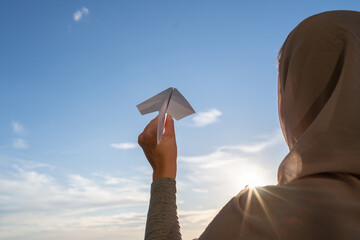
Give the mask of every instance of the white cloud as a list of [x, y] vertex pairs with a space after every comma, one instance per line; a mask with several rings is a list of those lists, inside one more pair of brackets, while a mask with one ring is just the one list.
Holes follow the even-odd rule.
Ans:
[[7, 209], [17, 209], [20, 211], [28, 211], [27, 207], [31, 205], [31, 210], [35, 212], [41, 212], [45, 214], [52, 214], [47, 211], [58, 211], [65, 214], [77, 214], [91, 211], [124, 206], [135, 206], [140, 204], [146, 204], [148, 200], [148, 186], [139, 181], [132, 179], [127, 179], [126, 184], [119, 184], [116, 186], [108, 186], [104, 184], [102, 179], [97, 178], [93, 179], [76, 174], [65, 176], [68, 184], [64, 185], [60, 184], [56, 178], [50, 175], [34, 170], [28, 170], [16, 165], [13, 167], [14, 171], [5, 175], [0, 175], [0, 190], [5, 198], [1, 198], [0, 202], [6, 202]]
[[217, 118], [222, 115], [222, 114], [223, 113], [216, 109], [210, 109], [209, 111], [205, 112], [201, 112], [194, 116], [193, 119], [194, 122], [196, 126], [201, 127], [202, 127], [215, 122], [219, 119]]
[[264, 150], [269, 147], [279, 143], [279, 142], [283, 142], [283, 136], [281, 130], [279, 129], [272, 137], [266, 140], [258, 142], [253, 144], [243, 145], [237, 145], [223, 146], [218, 149], [221, 150], [239, 150], [246, 153], [258, 153]]
[[139, 146], [136, 143], [126, 142], [122, 143], [118, 143], [110, 144], [110, 148], [111, 147], [118, 149], [124, 149], [124, 150], [137, 148]]
[[[106, 174], [92, 174], [91, 177], [78, 174], [65, 175], [65, 184], [60, 182], [58, 178], [49, 174], [53, 172], [49, 168], [25, 169], [22, 165], [23, 160], [16, 163], [20, 164], [8, 170], [0, 169], [0, 211], [3, 215], [0, 219], [0, 239], [27, 239], [31, 240], [40, 239], [52, 240], [59, 239], [77, 239], [84, 240], [107, 239], [111, 240], [120, 239], [128, 240], [142, 238], [145, 230], [146, 217], [149, 201], [149, 192], [150, 184], [149, 180], [139, 179]], [[191, 239], [200, 235], [202, 230], [218, 212], [218, 208], [194, 208], [187, 210], [179, 210], [179, 215], [183, 236]], [[32, 162], [26, 165], [42, 165]], [[49, 173], [40, 172], [49, 170]]]
[[148, 205], [150, 184], [145, 184], [140, 180], [129, 178], [124, 179], [117, 176], [110, 176], [118, 181], [118, 185], [109, 185], [105, 183], [103, 178], [98, 176], [90, 178], [77, 174], [65, 176], [68, 184], [63, 184], [55, 177], [37, 170], [28, 170], [20, 166], [14, 166], [10, 170], [0, 171], [0, 211], [3, 215], [0, 219], [0, 239], [47, 239], [97, 239], [101, 238], [110, 239], [137, 239], [143, 236], [146, 219], [146, 212]]
[[217, 213], [218, 210], [216, 209], [208, 209], [204, 210], [189, 210], [185, 211], [179, 210], [178, 215], [179, 215], [180, 221], [185, 221], [189, 223], [194, 224], [204, 225], [209, 223], [209, 219], [211, 219], [215, 217]]
[[13, 132], [17, 134], [22, 134], [24, 131], [24, 129], [22, 125], [18, 122], [12, 122], [12, 124]]
[[[219, 196], [224, 197], [223, 201], [230, 197], [235, 195], [243, 189], [247, 185], [258, 185], [260, 186], [272, 184], [276, 184], [276, 174], [279, 163], [282, 159], [286, 150], [280, 131], [276, 131], [276, 133], [266, 139], [250, 145], [239, 145], [223, 146], [218, 148], [214, 151], [204, 155], [196, 156], [178, 156], [179, 161], [178, 166], [184, 169], [177, 170], [188, 173], [177, 181], [184, 184], [179, 186], [179, 190], [184, 191], [190, 187], [192, 190], [197, 189], [206, 189], [205, 196]], [[273, 154], [274, 149], [279, 153]]]
[[84, 7], [80, 8], [82, 9], [76, 11], [73, 15], [74, 19], [74, 21], [80, 21], [84, 15], [88, 15], [89, 13], [89, 12], [88, 8]]
[[13, 141], [13, 147], [17, 149], [24, 149], [28, 148], [28, 145], [25, 139], [19, 138], [11, 140]]
[[89, 12], [89, 11], [86, 7], [82, 7], [81, 10], [83, 14], [88, 14]]
[[181, 228], [182, 239], [193, 239], [199, 237], [206, 227], [215, 216], [219, 212], [220, 208], [212, 208], [208, 209], [184, 210], [186, 211], [179, 209], [178, 212], [179, 220]]

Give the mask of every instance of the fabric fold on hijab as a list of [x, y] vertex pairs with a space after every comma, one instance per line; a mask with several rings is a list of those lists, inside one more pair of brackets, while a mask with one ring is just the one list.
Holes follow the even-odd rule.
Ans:
[[290, 151], [279, 167], [278, 174], [279, 185], [285, 184], [302, 177], [314, 174], [330, 172], [360, 175], [360, 24], [360, 13], [353, 11], [331, 11], [312, 16], [299, 24], [288, 36], [279, 54], [279, 80], [278, 87], [279, 115], [282, 129]]

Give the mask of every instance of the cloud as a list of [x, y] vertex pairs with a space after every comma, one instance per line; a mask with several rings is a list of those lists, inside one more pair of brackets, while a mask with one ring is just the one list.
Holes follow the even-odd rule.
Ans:
[[1, 214], [0, 223], [0, 239], [47, 239], [57, 239], [61, 238], [72, 239], [97, 239], [101, 238], [112, 239], [137, 239], [143, 236], [146, 219], [146, 210], [148, 206], [150, 184], [146, 184], [141, 180], [130, 178], [123, 178], [119, 176], [108, 176], [117, 180], [117, 184], [106, 184], [107, 179], [100, 175], [89, 177], [78, 174], [60, 176], [65, 182], [48, 173], [39, 172], [49, 170], [43, 168], [35, 169], [26, 169], [20, 165], [14, 165], [9, 168], [2, 168], [0, 174], [0, 210]]
[[71, 174], [65, 177], [67, 184], [62, 184], [54, 177], [48, 174], [40, 172], [34, 169], [30, 170], [14, 165], [12, 172], [5, 175], [0, 175], [0, 187], [1, 195], [6, 197], [0, 199], [1, 202], [7, 202], [1, 206], [6, 205], [9, 213], [11, 213], [11, 209], [15, 209], [26, 212], [30, 210], [34, 212], [39, 212], [47, 215], [54, 211], [59, 211], [59, 213], [74, 215], [86, 212], [123, 206], [135, 206], [140, 204], [146, 204], [148, 200], [147, 186], [140, 181], [132, 179], [123, 179], [127, 184], [119, 184], [115, 186], [106, 185], [102, 178], [90, 178], [77, 174]]
[[208, 220], [211, 219], [216, 216], [217, 210], [218, 209], [207, 209], [205, 210], [189, 210], [185, 211], [179, 210], [178, 214], [181, 221], [187, 221], [188, 223], [195, 224], [205, 225], [206, 224], [210, 221]]
[[12, 122], [12, 124], [13, 132], [17, 134], [22, 134], [24, 131], [24, 129], [22, 125], [18, 122]]
[[111, 147], [118, 149], [122, 149], [124, 150], [137, 148], [139, 146], [136, 143], [126, 142], [122, 143], [118, 143], [110, 144], [110, 148]]
[[[12, 144], [15, 149], [24, 149], [28, 148], [28, 144], [26, 140], [22, 138], [15, 138], [13, 139], [12, 140]], [[19, 134], [19, 135], [24, 133], [25, 131], [25, 130], [21, 123], [17, 122], [18, 121], [14, 121], [10, 124], [12, 125], [12, 129], [15, 134]]]
[[33, 169], [41, 169], [39, 168], [53, 169], [56, 167], [54, 166], [49, 164], [27, 160], [23, 160], [19, 158], [6, 156], [0, 154], [0, 161], [5, 162], [10, 162], [13, 164], [22, 166], [22, 168], [30, 170]]
[[281, 130], [279, 129], [272, 137], [266, 140], [261, 141], [253, 144], [243, 145], [235, 145], [223, 146], [218, 149], [219, 150], [237, 150], [241, 151], [245, 153], [257, 153], [261, 152], [267, 148], [277, 144], [281, 142], [283, 142], [283, 136]]
[[[179, 156], [178, 159], [179, 172], [187, 172], [177, 180], [183, 184], [178, 186], [180, 191], [188, 190], [190, 188], [194, 191], [196, 189], [206, 189], [203, 194], [210, 197], [215, 195], [223, 197], [223, 201], [230, 197], [235, 195], [243, 189], [247, 185], [256, 186], [260, 186], [272, 184], [276, 184], [276, 175], [278, 164], [285, 154], [286, 148], [283, 143], [280, 130], [266, 138], [252, 144], [242, 145], [236, 145], [222, 146], [207, 154], [196, 156]], [[211, 200], [215, 205], [217, 200]]]
[[89, 12], [88, 8], [84, 7], [80, 8], [82, 9], [76, 11], [73, 15], [74, 21], [80, 21], [84, 15], [88, 15], [89, 13]]
[[[32, 162], [27, 164], [25, 160], [21, 160], [11, 167], [0, 169], [0, 239], [44, 239], [48, 240], [63, 239], [77, 239], [84, 240], [107, 239], [111, 240], [120, 239], [128, 240], [142, 238], [145, 230], [146, 217], [149, 201], [149, 192], [150, 184], [149, 179], [97, 173], [87, 176], [76, 173], [62, 176], [57, 170], [55, 176], [50, 168], [43, 168], [41, 163]], [[191, 239], [200, 235], [203, 229], [218, 212], [219, 208], [199, 208], [193, 207], [186, 210], [179, 210], [179, 215], [183, 236]], [[28, 169], [23, 166], [39, 166], [39, 168]]]
[[219, 119], [217, 118], [222, 115], [222, 114], [223, 113], [216, 109], [210, 109], [209, 111], [205, 112], [201, 112], [194, 116], [193, 119], [194, 122], [196, 126], [201, 127], [202, 127], [215, 122]]
[[13, 147], [17, 149], [24, 149], [28, 148], [28, 145], [25, 139], [19, 138], [11, 140], [13, 141]]

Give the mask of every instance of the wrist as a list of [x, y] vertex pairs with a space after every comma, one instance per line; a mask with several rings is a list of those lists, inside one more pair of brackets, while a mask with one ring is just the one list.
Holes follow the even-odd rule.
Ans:
[[156, 179], [165, 177], [170, 178], [175, 180], [176, 178], [176, 166], [174, 170], [174, 168], [170, 169], [158, 170], [154, 170], [153, 173], [153, 181], [157, 180]]

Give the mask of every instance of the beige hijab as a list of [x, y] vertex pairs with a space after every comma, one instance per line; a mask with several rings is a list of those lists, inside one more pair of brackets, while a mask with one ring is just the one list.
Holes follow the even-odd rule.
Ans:
[[330, 172], [346, 173], [360, 175], [360, 13], [352, 11], [332, 11], [313, 16], [300, 23], [290, 34], [285, 42], [279, 55], [279, 79], [278, 88], [279, 114], [283, 133], [289, 146], [290, 152], [279, 166], [278, 179], [280, 185], [301, 177], [317, 173]]
[[360, 38], [360, 13], [351, 11], [333, 11], [319, 14], [304, 20], [291, 32], [283, 46], [279, 58], [279, 114], [284, 135], [289, 146], [290, 151], [279, 167], [278, 176], [279, 182], [277, 186], [258, 187], [254, 189], [246, 188], [230, 201], [224, 207], [201, 235], [200, 240], [238, 240], [242, 239], [253, 240], [306, 240], [310, 239], [339, 240], [349, 240], [360, 239]]

